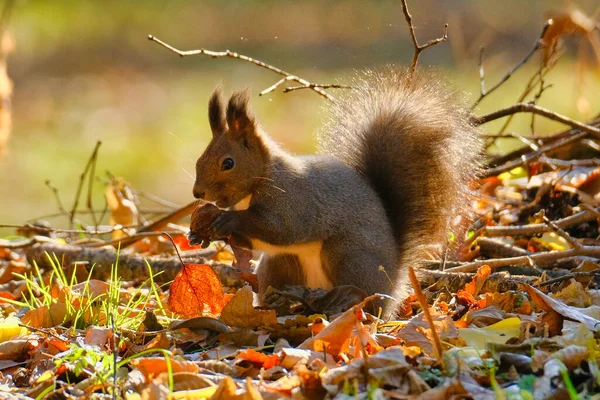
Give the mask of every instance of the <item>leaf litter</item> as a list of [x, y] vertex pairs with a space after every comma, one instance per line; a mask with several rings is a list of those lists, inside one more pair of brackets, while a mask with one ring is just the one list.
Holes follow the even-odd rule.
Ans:
[[[502, 168], [474, 185], [478, 194], [472, 205], [476, 217], [463, 240], [454, 236], [446, 257], [418, 271], [420, 295], [406, 298], [396, 320], [382, 320], [368, 307], [374, 298], [355, 287], [339, 287], [328, 291], [295, 286], [268, 290], [269, 307], [255, 307], [256, 277], [253, 273], [254, 256], [241, 248], [221, 242], [190, 245], [185, 236], [190, 226], [179, 222], [195, 209], [206, 215], [217, 211], [194, 203], [179, 208], [155, 198], [151, 200], [169, 208], [160, 217], [144, 211], [142, 194], [122, 178], [109, 176], [105, 192], [109, 223], [86, 224], [76, 208], [87, 178], [89, 200], [99, 143], [84, 171], [72, 211], [58, 205], [70, 228], [56, 229], [42, 221], [21, 226], [11, 239], [0, 239], [0, 390], [10, 398], [136, 398], [149, 399], [419, 398], [426, 399], [464, 398], [493, 399], [597, 398], [600, 394], [600, 289], [600, 231], [600, 174], [595, 147], [580, 140], [563, 152], [562, 145], [541, 154], [526, 148], [491, 159], [489, 171]], [[571, 8], [553, 13], [554, 21], [540, 38], [542, 57], [539, 75], [548, 66], [565, 36], [579, 35], [593, 43], [597, 36], [591, 17]], [[559, 132], [542, 143], [558, 143], [573, 132]], [[203, 220], [193, 219], [190, 225], [203, 227]], [[600, 125], [598, 119], [588, 122], [593, 128]]]

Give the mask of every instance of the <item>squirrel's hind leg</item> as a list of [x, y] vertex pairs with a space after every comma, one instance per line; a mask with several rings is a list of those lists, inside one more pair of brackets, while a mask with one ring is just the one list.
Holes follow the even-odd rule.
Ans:
[[305, 285], [305, 276], [296, 255], [286, 254], [273, 255], [263, 254], [256, 271], [259, 289], [259, 300], [261, 304], [265, 304], [265, 293], [270, 285], [279, 290], [285, 285]]

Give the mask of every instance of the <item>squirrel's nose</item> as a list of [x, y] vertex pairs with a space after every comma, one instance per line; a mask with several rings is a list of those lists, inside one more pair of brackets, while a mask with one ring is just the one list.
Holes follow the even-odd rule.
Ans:
[[200, 190], [196, 188], [194, 188], [193, 191], [193, 196], [197, 199], [203, 199], [205, 195], [205, 192]]

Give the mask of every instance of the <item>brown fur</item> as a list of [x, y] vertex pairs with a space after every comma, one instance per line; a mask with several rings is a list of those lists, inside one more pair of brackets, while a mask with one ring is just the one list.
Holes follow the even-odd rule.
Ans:
[[[400, 299], [406, 295], [407, 284], [406, 267], [417, 263], [422, 258], [424, 245], [443, 242], [449, 219], [466, 200], [466, 184], [476, 173], [480, 144], [479, 135], [468, 122], [467, 113], [457, 104], [459, 99], [428, 76], [421, 77], [409, 84], [403, 70], [390, 68], [379, 72], [365, 71], [354, 79], [355, 90], [350, 91], [329, 110], [330, 121], [320, 134], [320, 156], [294, 156], [283, 151], [265, 135], [247, 109], [247, 94], [234, 93], [224, 111], [218, 90], [210, 99], [209, 116], [213, 139], [198, 161], [194, 195], [216, 203], [221, 209], [232, 207], [251, 196], [248, 207], [224, 210], [212, 222], [208, 230], [211, 240], [230, 236], [265, 252], [257, 272], [261, 297], [269, 285], [280, 287], [285, 284], [314, 284], [327, 287], [347, 284], [357, 286], [369, 293], [389, 293]], [[223, 161], [230, 157], [236, 166], [223, 171]]]

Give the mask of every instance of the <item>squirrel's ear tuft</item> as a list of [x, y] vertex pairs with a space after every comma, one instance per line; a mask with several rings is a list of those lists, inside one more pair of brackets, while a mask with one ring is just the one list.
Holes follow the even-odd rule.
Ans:
[[221, 88], [217, 87], [214, 91], [210, 98], [208, 111], [209, 117], [209, 121], [211, 129], [213, 136], [216, 136], [225, 132], [227, 128], [226, 124], [225, 113], [223, 107], [223, 103], [221, 93]]
[[226, 115], [227, 122], [230, 132], [234, 134], [240, 133], [241, 134], [250, 134], [255, 132], [255, 123], [254, 119], [250, 114], [248, 110], [248, 99], [249, 101], [248, 91], [244, 90], [244, 91], [235, 92], [231, 97], [228, 104]]

